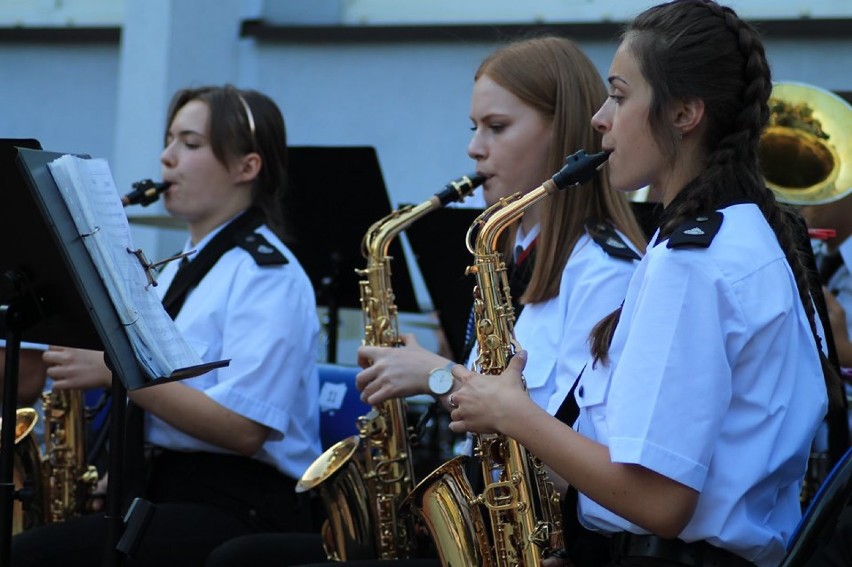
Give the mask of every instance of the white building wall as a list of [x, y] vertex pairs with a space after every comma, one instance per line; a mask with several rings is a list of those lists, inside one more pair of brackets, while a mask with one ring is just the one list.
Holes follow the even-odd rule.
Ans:
[[[420, 202], [450, 180], [474, 168], [465, 151], [470, 135], [468, 113], [472, 76], [480, 60], [498, 45], [492, 41], [356, 42], [328, 43], [241, 39], [239, 28], [244, 19], [265, 18], [278, 24], [415, 25], [443, 23], [513, 23], [564, 22], [567, 15], [591, 22], [626, 17], [653, 3], [636, 0], [542, 0], [531, 2], [484, 0], [421, 0], [66, 0], [62, 3], [6, 0], [0, 4], [0, 137], [35, 137], [49, 150], [84, 153], [109, 159], [120, 191], [129, 190], [133, 180], [158, 177], [163, 121], [171, 94], [181, 86], [229, 82], [268, 93], [285, 112], [290, 145], [368, 145], [376, 148], [392, 203]], [[852, 36], [845, 39], [816, 37], [776, 38], [766, 36], [766, 48], [776, 79], [801, 81], [838, 91], [852, 91]], [[764, 2], [739, 0], [730, 4], [752, 18], [840, 17], [852, 22], [852, 3], [842, 0]], [[56, 41], [49, 31], [20, 36], [18, 32], [41, 28], [66, 30], [81, 26], [121, 26], [122, 41]], [[179, 247], [184, 235], [177, 231], [136, 227], [134, 237], [154, 257], [163, 257]], [[578, 41], [604, 75], [617, 44], [614, 40]], [[130, 214], [163, 214], [160, 204]]]

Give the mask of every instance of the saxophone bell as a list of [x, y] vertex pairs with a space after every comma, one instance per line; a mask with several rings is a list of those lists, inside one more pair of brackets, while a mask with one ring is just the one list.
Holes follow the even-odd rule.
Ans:
[[[401, 513], [414, 516], [432, 537], [442, 566], [475, 565], [482, 567], [543, 567], [546, 558], [564, 548], [559, 497], [542, 463], [515, 440], [502, 434], [474, 435], [476, 443], [472, 456], [479, 461], [484, 490], [476, 496], [459, 462], [447, 462], [415, 486], [401, 506]], [[496, 375], [503, 371], [520, 347], [514, 336], [514, 311], [505, 263], [499, 250], [498, 239], [503, 230], [516, 220], [530, 207], [556, 191], [589, 181], [608, 157], [606, 152], [590, 155], [580, 151], [566, 158], [566, 165], [542, 185], [526, 193], [519, 192], [501, 199], [482, 213], [467, 230], [466, 243], [475, 260], [466, 273], [475, 275], [473, 317], [479, 352], [474, 365], [481, 374]]]
[[145, 179], [132, 184], [133, 190], [121, 197], [121, 201], [124, 207], [138, 204], [143, 206], [147, 206], [158, 200], [160, 194], [166, 191], [172, 185], [168, 182], [155, 182], [149, 179]]
[[[334, 562], [356, 559], [392, 559], [414, 557], [424, 535], [416, 530], [412, 518], [402, 516], [398, 511], [400, 502], [414, 489], [414, 472], [405, 401], [389, 398], [356, 420], [357, 435], [339, 442], [320, 456], [302, 476], [296, 491], [318, 490], [328, 517], [321, 531], [327, 557]], [[365, 345], [391, 347], [401, 345], [397, 309], [391, 284], [391, 258], [388, 254], [388, 246], [398, 234], [423, 216], [449, 203], [462, 200], [486, 179], [474, 174], [460, 177], [420, 204], [403, 206], [371, 225], [362, 239], [361, 250], [367, 262], [365, 268], [358, 270]]]

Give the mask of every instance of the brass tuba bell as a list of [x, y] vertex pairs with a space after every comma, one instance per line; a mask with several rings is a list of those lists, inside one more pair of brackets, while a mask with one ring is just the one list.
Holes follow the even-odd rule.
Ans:
[[816, 205], [836, 201], [852, 191], [852, 142], [848, 139], [852, 128], [852, 106], [840, 97], [826, 90], [807, 84], [792, 82], [776, 82], [769, 101], [770, 113], [769, 122], [759, 142], [758, 153], [767, 186], [772, 189], [779, 201], [795, 205]]

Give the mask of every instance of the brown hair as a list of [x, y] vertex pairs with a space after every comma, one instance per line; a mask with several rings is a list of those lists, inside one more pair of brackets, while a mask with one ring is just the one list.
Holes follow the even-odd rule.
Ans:
[[[591, 125], [590, 120], [607, 95], [601, 76], [587, 56], [569, 39], [549, 36], [518, 40], [499, 49], [484, 60], [475, 74], [475, 79], [485, 75], [551, 120], [553, 125], [548, 169], [551, 174], [560, 169], [566, 156], [580, 149], [595, 153], [601, 151], [601, 136]], [[549, 197], [551, 203], [543, 209], [536, 261], [530, 282], [520, 301], [526, 303], [540, 302], [558, 295], [563, 269], [574, 246], [584, 231], [584, 221], [610, 221], [630, 239], [637, 248], [644, 250], [645, 238], [624, 195], [611, 189], [606, 175], [602, 174], [583, 186], [563, 191]], [[512, 258], [510, 251], [517, 225], [507, 230], [505, 257]]]
[[230, 159], [256, 152], [262, 157], [262, 167], [253, 185], [252, 204], [263, 212], [266, 224], [281, 237], [286, 236], [281, 205], [287, 186], [287, 158], [286, 127], [280, 109], [268, 96], [253, 90], [241, 90], [231, 85], [181, 89], [173, 96], [167, 116], [166, 133], [178, 111], [190, 101], [200, 100], [209, 106], [209, 133], [211, 148], [217, 160], [227, 166]]

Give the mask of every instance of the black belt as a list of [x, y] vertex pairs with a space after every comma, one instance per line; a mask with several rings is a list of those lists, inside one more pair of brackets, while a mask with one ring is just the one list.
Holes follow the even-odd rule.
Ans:
[[678, 539], [666, 539], [651, 535], [638, 535], [627, 532], [619, 532], [611, 537], [611, 548], [614, 561], [628, 557], [639, 557], [656, 558], [689, 567], [753, 567], [754, 564], [733, 553], [710, 544], [705, 541], [700, 541], [688, 543]]

